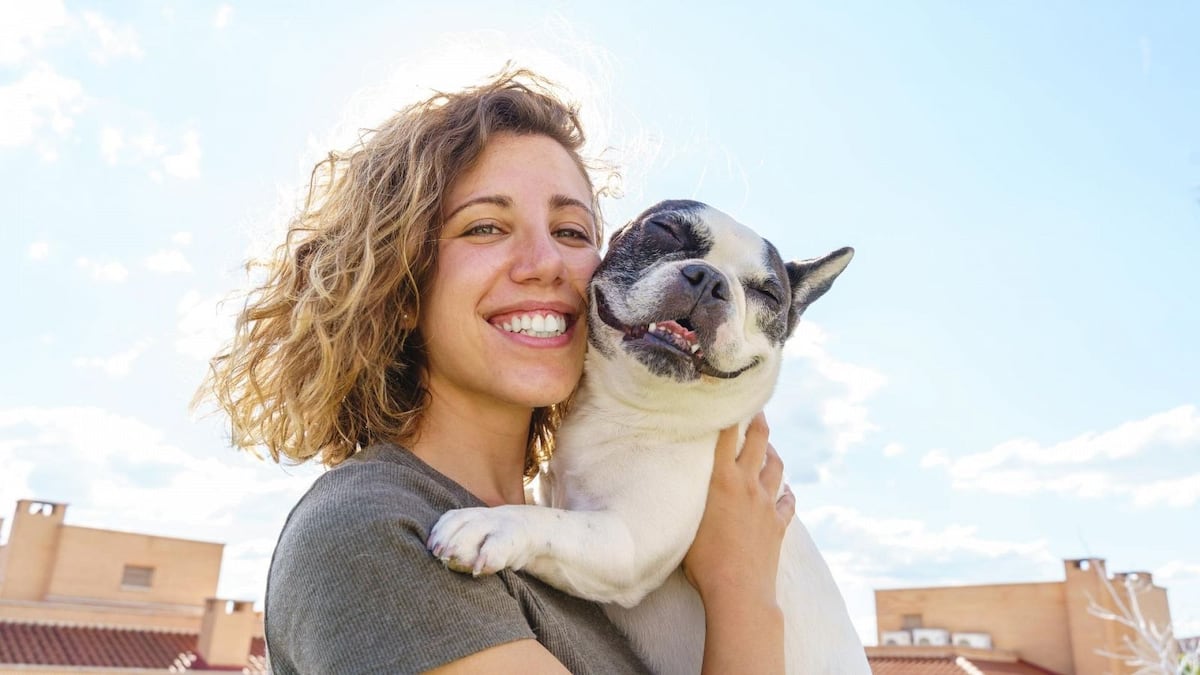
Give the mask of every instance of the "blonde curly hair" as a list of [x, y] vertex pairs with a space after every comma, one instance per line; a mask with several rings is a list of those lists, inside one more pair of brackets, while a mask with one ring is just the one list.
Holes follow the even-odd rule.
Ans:
[[[304, 205], [289, 223], [286, 238], [269, 259], [248, 264], [266, 270], [266, 281], [249, 293], [230, 344], [213, 359], [200, 395], [210, 394], [230, 418], [233, 445], [253, 452], [264, 446], [275, 461], [285, 458], [300, 463], [316, 457], [327, 466], [337, 465], [367, 445], [385, 440], [406, 444], [414, 440], [429, 397], [422, 378], [427, 355], [416, 327], [422, 296], [435, 270], [442, 198], [453, 180], [471, 167], [493, 133], [542, 134], [560, 143], [572, 155], [588, 182], [598, 214], [598, 197], [581, 153], [585, 140], [576, 105], [565, 103], [552, 83], [533, 72], [508, 68], [481, 85], [455, 93], [440, 93], [399, 111], [378, 128], [365, 133], [349, 152], [333, 153], [314, 167]], [[553, 435], [565, 410], [566, 402], [535, 409], [530, 426], [524, 473], [530, 478], [553, 450]]]

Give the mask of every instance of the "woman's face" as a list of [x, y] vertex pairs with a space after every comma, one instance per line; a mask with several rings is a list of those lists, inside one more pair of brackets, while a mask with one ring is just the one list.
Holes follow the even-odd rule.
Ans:
[[585, 288], [599, 260], [596, 224], [589, 185], [570, 153], [547, 136], [504, 133], [491, 138], [475, 164], [450, 185], [444, 200], [436, 275], [423, 300], [419, 325], [428, 352], [427, 382], [434, 401], [471, 409], [476, 406], [531, 408], [560, 402], [570, 394], [580, 377], [586, 345]]

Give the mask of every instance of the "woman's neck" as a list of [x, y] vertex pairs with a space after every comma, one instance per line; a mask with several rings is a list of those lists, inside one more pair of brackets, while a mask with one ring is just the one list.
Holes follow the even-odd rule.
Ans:
[[490, 506], [524, 503], [523, 470], [532, 410], [527, 408], [484, 406], [468, 401], [450, 400], [431, 390], [429, 404], [423, 414], [420, 431], [410, 450], [430, 466], [453, 480]]

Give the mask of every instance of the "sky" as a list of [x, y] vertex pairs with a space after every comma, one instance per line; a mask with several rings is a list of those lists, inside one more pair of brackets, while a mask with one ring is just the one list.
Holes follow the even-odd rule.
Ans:
[[830, 293], [809, 309], [793, 339], [767, 416], [805, 522], [830, 565], [866, 644], [876, 643], [873, 589], [1062, 580], [1062, 559], [1105, 557], [1111, 570], [1150, 571], [1167, 590], [1178, 635], [1200, 635], [1200, 314], [1195, 296], [1200, 289], [1200, 7], [1187, 2], [829, 3], [566, 2], [216, 3], [153, 0], [110, 4], [0, 1], [0, 281], [5, 286], [0, 343], [7, 358], [0, 384], [0, 516], [9, 522], [17, 498], [66, 502], [68, 523], [226, 543], [219, 595], [261, 601], [270, 552], [286, 514], [321, 469], [271, 464], [230, 448], [223, 419], [188, 407], [210, 358], [230, 333], [247, 259], [274, 245], [315, 161], [428, 91], [475, 83], [512, 60], [556, 77], [581, 103], [594, 154], [623, 170], [622, 196], [602, 203], [610, 231], [661, 198], [705, 200], [766, 235], [787, 258], [808, 258], [850, 244], [858, 254]]

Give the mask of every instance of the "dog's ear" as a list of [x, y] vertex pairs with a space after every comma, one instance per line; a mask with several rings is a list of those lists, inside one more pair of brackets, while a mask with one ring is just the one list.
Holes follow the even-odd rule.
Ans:
[[792, 290], [792, 305], [789, 317], [788, 334], [793, 330], [800, 316], [807, 307], [829, 290], [835, 280], [846, 267], [854, 255], [854, 248], [844, 247], [822, 257], [799, 261], [793, 261], [785, 264]]

